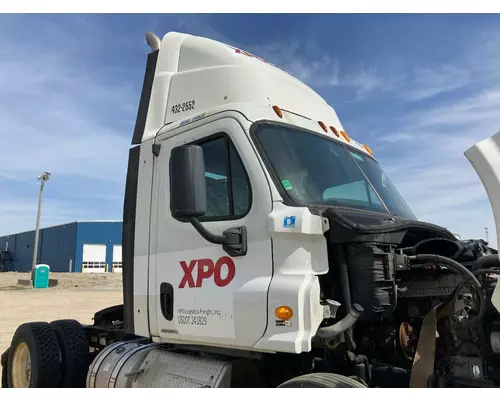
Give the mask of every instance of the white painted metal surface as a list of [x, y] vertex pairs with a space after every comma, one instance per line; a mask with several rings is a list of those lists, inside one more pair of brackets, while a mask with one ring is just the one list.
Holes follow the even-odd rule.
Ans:
[[[319, 95], [295, 78], [248, 53], [208, 39], [170, 32], [162, 39], [140, 154], [136, 212], [134, 260], [134, 326], [136, 335], [150, 336], [157, 342], [202, 344], [236, 348], [297, 353], [311, 350], [311, 340], [323, 318], [318, 276], [328, 271], [325, 231], [328, 227], [327, 221], [303, 208], [286, 207], [251, 138], [250, 129], [252, 122], [262, 120], [277, 121], [325, 135], [367, 153], [363, 145], [342, 135], [336, 136], [330, 128], [324, 132], [318, 120], [340, 132], [343, 128], [335, 112]], [[220, 219], [202, 224], [216, 235], [231, 227], [246, 226], [248, 234], [248, 254], [241, 257], [229, 257], [221, 246], [209, 243], [189, 224], [173, 219], [170, 212], [169, 185], [169, 161], [172, 148], [220, 133], [226, 134], [234, 145], [250, 181], [252, 200], [250, 211], [237, 219]], [[161, 283], [172, 284], [174, 301], [173, 314], [169, 320], [162, 312], [160, 298]], [[276, 320], [275, 311], [280, 305], [293, 308], [293, 316], [286, 324]], [[153, 142], [162, 145], [157, 158], [152, 153]], [[279, 106], [283, 114], [281, 119], [272, 109], [273, 104]]]
[[102, 244], [83, 244], [82, 270], [83, 273], [102, 273], [106, 272], [106, 245]]
[[[365, 148], [351, 138], [349, 142], [342, 136], [335, 136], [329, 127], [325, 133], [316, 121], [323, 121], [328, 127], [332, 126], [339, 132], [344, 129], [335, 111], [319, 94], [297, 79], [266, 61], [246, 51], [209, 39], [170, 31], [162, 39], [157, 62], [143, 141], [143, 143], [155, 137], [158, 131], [168, 123], [174, 129], [178, 123], [195, 120], [221, 111], [236, 110], [243, 113], [250, 121], [266, 118], [289, 123], [300, 120], [299, 126], [308, 121], [312, 128], [316, 131], [353, 146], [364, 152]], [[283, 110], [283, 119], [278, 118], [271, 108], [275, 104]]]
[[[299, 207], [288, 207], [280, 203], [274, 203], [273, 210], [268, 219], [273, 246], [274, 274], [269, 290], [268, 303], [268, 324], [265, 336], [256, 344], [255, 348], [266, 350], [301, 353], [311, 351], [311, 341], [323, 319], [323, 309], [319, 302], [320, 289], [318, 276], [328, 272], [327, 246], [324, 234], [329, 228], [328, 220], [319, 216], [311, 214], [307, 208]], [[290, 326], [278, 325], [273, 311], [281, 305], [288, 305], [295, 311]]]
[[477, 143], [469, 149], [465, 151], [465, 155], [474, 168], [480, 179], [486, 191], [493, 211], [496, 228], [497, 238], [497, 249], [500, 248], [500, 131], [489, 138]]
[[[153, 208], [158, 213], [151, 218], [156, 221], [156, 231], [152, 233], [151, 242], [157, 246], [150, 261], [149, 310], [155, 310], [158, 335], [161, 341], [176, 341], [217, 344], [251, 348], [264, 334], [267, 322], [267, 292], [272, 275], [271, 241], [267, 225], [267, 217], [271, 211], [272, 204], [269, 187], [262, 168], [256, 161], [254, 150], [244, 134], [242, 125], [234, 118], [222, 118], [214, 122], [163, 140], [159, 157], [155, 160]], [[234, 144], [249, 177], [252, 194], [252, 203], [249, 213], [240, 219], [208, 222], [203, 223], [211, 232], [218, 234], [231, 227], [246, 225], [248, 234], [248, 254], [242, 257], [229, 257], [222, 247], [208, 242], [188, 223], [179, 222], [171, 217], [169, 195], [169, 162], [171, 149], [186, 142], [212, 136], [221, 132], [226, 133]], [[159, 289], [162, 282], [169, 283], [174, 287], [174, 317], [169, 322], [160, 312]], [[193, 281], [183, 282], [185, 275], [184, 270], [191, 268]]]
[[[134, 314], [134, 330], [135, 334], [145, 337], [153, 336], [157, 335], [156, 328], [156, 308], [149, 308], [148, 302], [154, 295], [154, 290], [148, 291], [148, 281], [154, 278], [156, 272], [155, 268], [150, 268], [150, 257], [153, 261], [156, 256], [154, 250], [154, 236], [150, 236], [150, 228], [153, 233], [153, 226], [156, 226], [158, 217], [155, 203], [151, 201], [152, 189], [152, 182], [154, 159], [152, 151], [153, 139], [148, 142], [141, 144], [140, 151], [139, 170], [137, 188], [136, 218], [135, 225], [134, 254], [134, 273], [133, 292]], [[152, 261], [151, 265], [155, 265]]]

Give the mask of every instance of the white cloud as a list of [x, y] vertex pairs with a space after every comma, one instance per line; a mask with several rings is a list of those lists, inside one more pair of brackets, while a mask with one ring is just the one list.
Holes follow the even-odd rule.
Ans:
[[[128, 151], [133, 125], [125, 133], [118, 129], [124, 127], [121, 119], [127, 116], [122, 104], [128, 107], [138, 101], [138, 95], [128, 82], [113, 83], [102, 78], [101, 60], [87, 60], [82, 50], [88, 45], [96, 43], [95, 36], [104, 35], [99, 25], [92, 25], [94, 35], [63, 35], [60, 28], [52, 24], [46, 24], [47, 29], [32, 39], [11, 36], [14, 30], [0, 36], [0, 47], [9, 57], [0, 58], [0, 134], [2, 140], [2, 155], [0, 159], [0, 182], [2, 186], [0, 201], [0, 235], [34, 228], [38, 195], [37, 176], [44, 171], [49, 171], [53, 174], [46, 186], [42, 222], [42, 227], [73, 220], [121, 218], [121, 204], [127, 164]], [[108, 198], [98, 200], [95, 191]], [[54, 37], [60, 37], [60, 41], [54, 41]], [[138, 78], [139, 85], [142, 78], [139, 73]]]
[[466, 238], [485, 238], [484, 228], [488, 227], [491, 246], [497, 247], [494, 219], [488, 198], [479, 178], [463, 154], [470, 146], [500, 131], [500, 57], [497, 51], [500, 40], [500, 31], [490, 32], [486, 36], [488, 40], [481, 34], [464, 45], [464, 53], [457, 56], [452, 64], [417, 69], [409, 90], [397, 90], [400, 98], [410, 100], [427, 100], [436, 95], [463, 88], [466, 95], [446, 96], [446, 100], [433, 102], [431, 106], [424, 102], [420, 103], [424, 108], [408, 107], [408, 115], [394, 119], [396, 126], [387, 134], [372, 137], [379, 142], [373, 145], [384, 151], [383, 163], [399, 189], [420, 218], [444, 226]]
[[408, 201], [420, 219], [445, 226], [464, 237], [484, 238], [484, 227], [488, 225], [490, 240], [493, 247], [497, 247], [493, 215], [484, 189], [476, 173], [462, 153], [472, 145], [494, 134], [500, 127], [500, 115], [497, 111], [500, 105], [500, 81], [498, 86], [484, 92], [478, 92], [468, 98], [450, 100], [437, 108], [428, 108], [418, 112], [414, 112], [400, 121], [401, 133], [394, 132], [378, 138], [378, 145], [384, 148], [384, 155], [381, 162], [403, 195]]
[[[314, 51], [314, 46], [309, 43], [303, 44], [296, 40], [286, 42], [282, 41], [270, 42], [266, 44], [256, 46], [250, 45], [246, 46], [240, 45], [243, 49], [271, 62], [292, 75], [296, 78], [314, 87], [318, 87], [327, 88], [339, 85], [339, 61], [327, 54], [317, 57], [318, 53]], [[314, 56], [308, 56], [307, 53], [314, 53]]]
[[403, 97], [410, 100], [421, 100], [429, 98], [439, 94], [447, 92], [466, 86], [471, 80], [471, 72], [465, 69], [461, 69], [451, 65], [442, 65], [434, 68], [428, 67], [416, 67], [413, 73], [412, 79], [408, 84], [407, 90], [403, 89]]

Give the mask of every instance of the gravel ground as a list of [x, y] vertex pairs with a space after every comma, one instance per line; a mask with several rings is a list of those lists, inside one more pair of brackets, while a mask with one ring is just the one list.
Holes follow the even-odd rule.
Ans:
[[24, 322], [41, 321], [49, 322], [58, 319], [75, 319], [85, 324], [90, 324], [95, 312], [104, 308], [122, 303], [122, 287], [120, 274], [93, 274], [71, 273], [51, 273], [50, 278], [58, 280], [58, 285], [52, 288], [44, 289], [35, 289], [25, 286], [17, 285], [18, 279], [30, 279], [30, 273], [22, 273], [6, 272], [0, 274], [0, 354], [8, 348], [13, 335], [18, 326]]

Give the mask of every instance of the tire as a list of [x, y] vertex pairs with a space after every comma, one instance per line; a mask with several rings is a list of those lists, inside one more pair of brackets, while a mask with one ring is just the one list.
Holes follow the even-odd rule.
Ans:
[[365, 385], [351, 378], [342, 375], [327, 373], [315, 373], [311, 374], [303, 375], [289, 380], [278, 386], [278, 388], [367, 388]]
[[2, 366], [1, 386], [3, 388], [8, 388], [8, 383], [7, 366], [9, 349], [7, 349], [2, 355], [0, 360], [1, 368]]
[[[7, 382], [9, 388], [21, 387], [36, 388], [57, 388], [59, 385], [60, 373], [60, 354], [57, 336], [48, 323], [44, 322], [34, 322], [20, 325], [17, 329], [13, 337], [10, 348], [7, 367]], [[27, 372], [29, 368], [29, 376]]]
[[75, 320], [59, 320], [49, 323], [56, 334], [58, 340], [61, 353], [61, 372], [60, 387], [67, 388], [84, 388], [89, 365], [89, 345], [87, 337], [81, 324]]

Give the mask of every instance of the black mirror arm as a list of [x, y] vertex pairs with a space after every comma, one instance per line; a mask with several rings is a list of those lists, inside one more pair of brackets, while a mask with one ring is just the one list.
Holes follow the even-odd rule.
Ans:
[[247, 252], [247, 232], [245, 226], [227, 229], [222, 235], [216, 235], [207, 230], [199, 220], [195, 217], [190, 217], [188, 220], [192, 225], [204, 239], [211, 243], [222, 245], [225, 251], [232, 256], [244, 256]]
[[189, 221], [202, 237], [206, 240], [211, 243], [222, 245], [227, 244], [228, 242], [227, 237], [223, 235], [219, 235], [211, 233], [210, 231], [206, 229], [200, 221], [195, 217], [191, 217], [190, 216]]

